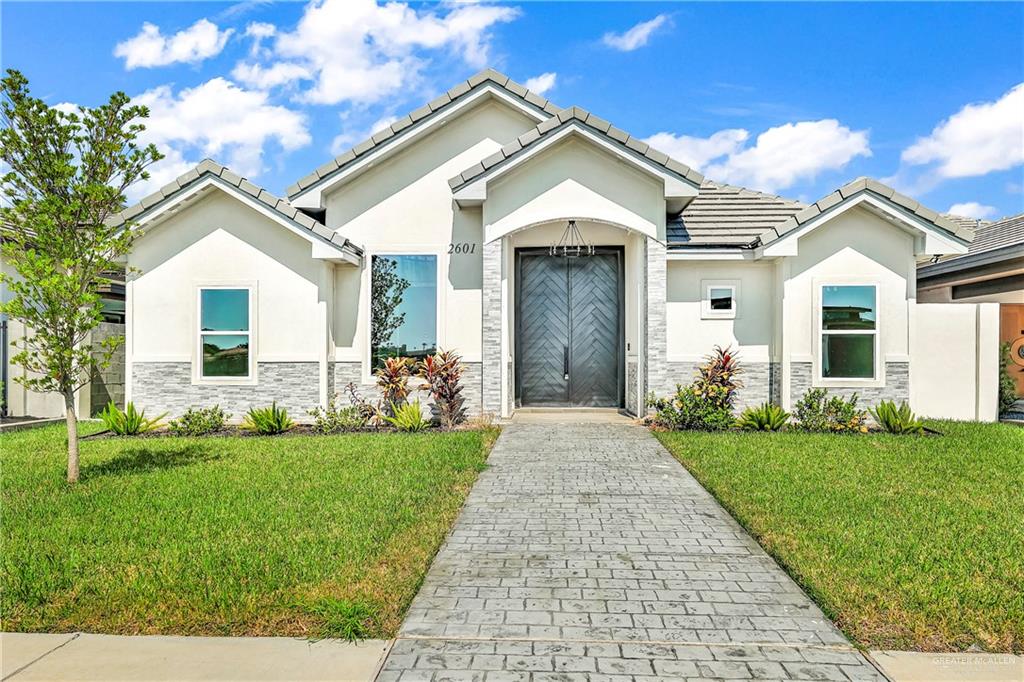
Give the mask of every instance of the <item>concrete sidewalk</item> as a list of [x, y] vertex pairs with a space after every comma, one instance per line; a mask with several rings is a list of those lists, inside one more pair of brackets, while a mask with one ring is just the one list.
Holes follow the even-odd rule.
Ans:
[[226, 681], [372, 681], [390, 645], [389, 641], [369, 640], [354, 644], [335, 639], [314, 641], [289, 638], [259, 638], [148, 636], [120, 636], [74, 633], [68, 634], [0, 633], [0, 677], [4, 682], [55, 681]]

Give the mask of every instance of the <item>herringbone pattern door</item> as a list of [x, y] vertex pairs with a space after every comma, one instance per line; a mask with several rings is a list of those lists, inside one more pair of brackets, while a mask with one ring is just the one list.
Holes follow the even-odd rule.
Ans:
[[569, 259], [570, 365], [570, 404], [577, 406], [600, 407], [615, 406], [619, 404], [618, 360], [620, 353], [618, 278], [619, 267], [617, 254], [599, 254], [588, 257]]
[[566, 362], [569, 344], [568, 283], [566, 260], [543, 255], [529, 255], [523, 254], [520, 263], [520, 282], [519, 333], [517, 356], [521, 400], [523, 405], [567, 405], [569, 400]]
[[556, 258], [543, 253], [519, 253], [518, 336], [516, 341], [518, 396], [523, 406], [568, 406], [615, 407], [620, 405], [622, 356], [621, 341], [620, 253], [601, 253], [581, 258]]

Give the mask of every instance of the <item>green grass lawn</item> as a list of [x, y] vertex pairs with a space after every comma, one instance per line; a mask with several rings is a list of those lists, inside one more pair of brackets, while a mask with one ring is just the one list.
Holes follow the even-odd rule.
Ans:
[[997, 652], [1024, 651], [1024, 429], [1008, 425], [937, 422], [930, 425], [944, 433], [941, 437], [780, 433], [658, 433], [659, 439], [775, 557], [855, 642], [870, 649], [962, 650], [974, 644]]
[[[255, 635], [339, 636], [362, 624], [362, 636], [391, 637], [484, 463], [494, 432], [473, 431], [415, 435], [390, 433], [329, 436], [125, 439], [87, 440], [82, 443], [82, 482], [71, 487], [65, 483], [64, 427], [59, 426], [0, 435], [0, 525], [3, 547], [0, 568], [0, 610], [5, 631], [81, 631], [128, 634]], [[82, 431], [98, 431], [97, 425], [85, 424]]]

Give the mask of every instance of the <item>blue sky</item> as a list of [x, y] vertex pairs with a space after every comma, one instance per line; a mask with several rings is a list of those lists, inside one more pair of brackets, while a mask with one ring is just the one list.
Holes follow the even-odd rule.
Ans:
[[716, 179], [812, 201], [859, 174], [887, 180], [934, 208], [994, 217], [1024, 211], [1024, 3], [809, 4], [614, 3], [420, 4], [377, 6], [366, 0], [324, 0], [320, 2], [43, 3], [5, 2], [0, 6], [3, 67], [20, 69], [29, 77], [34, 93], [55, 104], [95, 105], [119, 89], [153, 108], [149, 135], [169, 156], [153, 173], [157, 185], [211, 155], [276, 193], [391, 118], [404, 114], [488, 64], [523, 82], [534, 79], [559, 106], [580, 105]]

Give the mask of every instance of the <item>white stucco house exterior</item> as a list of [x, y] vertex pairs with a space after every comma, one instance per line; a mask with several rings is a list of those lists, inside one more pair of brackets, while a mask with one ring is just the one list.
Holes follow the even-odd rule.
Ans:
[[[124, 212], [120, 219], [141, 232], [127, 265], [126, 398], [156, 413], [217, 403], [234, 414], [276, 400], [298, 416], [352, 382], [371, 390], [374, 358], [392, 351], [418, 355], [436, 348], [453, 349], [464, 357], [466, 390], [472, 410], [508, 417], [521, 406], [600, 406], [641, 413], [647, 392], [666, 393], [691, 379], [694, 365], [717, 344], [737, 349], [746, 371], [741, 404], [771, 401], [790, 407], [812, 385], [860, 395], [868, 405], [884, 398], [915, 401], [916, 391], [934, 392], [944, 378], [916, 373], [917, 354], [932, 352], [914, 336], [919, 320], [942, 317], [916, 302], [916, 261], [925, 255], [966, 253], [972, 232], [874, 180], [860, 178], [809, 205], [711, 181], [586, 110], [557, 106], [491, 69], [464, 82], [299, 180], [281, 199], [209, 160]], [[405, 282], [396, 328], [374, 347], [371, 310], [377, 264]], [[982, 384], [996, 378], [986, 353], [969, 358], [973, 385], [945, 385], [945, 390], [972, 393], [967, 411], [935, 416], [995, 417]], [[575, 257], [551, 256], [571, 221], [594, 252]], [[965, 334], [977, 341], [995, 317], [981, 308]]]

